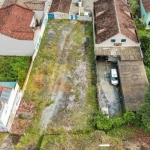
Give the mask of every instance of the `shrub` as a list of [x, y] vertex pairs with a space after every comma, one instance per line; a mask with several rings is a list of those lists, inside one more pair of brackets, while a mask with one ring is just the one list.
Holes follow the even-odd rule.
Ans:
[[144, 54], [144, 63], [146, 66], [150, 66], [150, 49], [148, 49]]
[[127, 123], [134, 123], [135, 121], [135, 115], [134, 113], [130, 111], [126, 111], [121, 119], [120, 117], [118, 118], [113, 119], [111, 118], [107, 118], [107, 116], [100, 111], [97, 111], [94, 115], [93, 120], [93, 124], [95, 128], [99, 130], [103, 130], [107, 132], [108, 131], [112, 129], [117, 128]]
[[134, 123], [135, 119], [135, 114], [132, 112], [127, 110], [124, 114], [123, 117], [124, 122], [127, 123]]

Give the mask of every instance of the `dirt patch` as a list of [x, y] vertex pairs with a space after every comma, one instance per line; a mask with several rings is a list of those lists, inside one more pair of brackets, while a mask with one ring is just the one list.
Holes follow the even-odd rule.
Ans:
[[32, 121], [31, 119], [35, 114], [36, 116], [37, 111], [36, 113], [35, 107], [36, 103], [34, 102], [30, 102], [26, 100], [22, 100], [19, 107], [17, 111], [16, 117], [14, 121], [11, 129], [11, 133], [16, 134], [20, 134], [20, 135], [24, 134], [26, 130], [29, 126]]

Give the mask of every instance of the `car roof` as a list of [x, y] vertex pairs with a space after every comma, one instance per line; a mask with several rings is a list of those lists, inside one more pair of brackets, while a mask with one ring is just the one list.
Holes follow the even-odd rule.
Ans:
[[115, 69], [111, 69], [111, 76], [113, 77], [117, 77], [117, 70]]

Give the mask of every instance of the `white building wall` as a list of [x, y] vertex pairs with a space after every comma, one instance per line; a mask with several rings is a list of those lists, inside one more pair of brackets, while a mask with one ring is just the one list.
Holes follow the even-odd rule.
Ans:
[[44, 11], [44, 15], [48, 15], [46, 14], [48, 13], [53, 0], [47, 0], [45, 4]]
[[[34, 10], [35, 14], [35, 18], [40, 22], [41, 18], [42, 19], [44, 12], [45, 11], [38, 11]], [[36, 20], [35, 19], [35, 21], [36, 21]]]
[[13, 56], [32, 56], [34, 52], [35, 47], [34, 44], [33, 40], [19, 40], [6, 36], [2, 34], [0, 34], [0, 55]]
[[[95, 42], [95, 47], [109, 47], [114, 46], [114, 43], [122, 43], [122, 46], [140, 46], [140, 43], [137, 43], [128, 38], [122, 34], [120, 33], [119, 33], [114, 36], [103, 42], [99, 44], [96, 44]], [[121, 42], [121, 39], [126, 39], [126, 42]], [[111, 39], [115, 39], [116, 41], [115, 42], [111, 42]]]
[[1, 116], [1, 119], [0, 119], [4, 125], [5, 126], [6, 126], [11, 112], [13, 107], [17, 92], [19, 87], [17, 86], [16, 85], [15, 89], [12, 89], [9, 100], [8, 99], [8, 103], [5, 104], [4, 109]]

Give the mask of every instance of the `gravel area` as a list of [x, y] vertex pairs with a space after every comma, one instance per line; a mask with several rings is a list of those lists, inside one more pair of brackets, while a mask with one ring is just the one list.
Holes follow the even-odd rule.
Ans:
[[[60, 69], [62, 65], [70, 66], [68, 70], [68, 67], [64, 67], [64, 72], [60, 77], [54, 84], [50, 92], [51, 94], [50, 98], [54, 103], [44, 109], [42, 115], [41, 121], [40, 123], [42, 131], [46, 130], [48, 127], [51, 128], [62, 128], [68, 131], [68, 130], [72, 130], [72, 128], [80, 129], [82, 126], [86, 125], [86, 121], [87, 117], [83, 117], [85, 118], [83, 122], [77, 121], [81, 118], [87, 113], [86, 111], [84, 114], [82, 107], [83, 108], [84, 108], [86, 104], [86, 90], [88, 86], [87, 77], [87, 60], [85, 60], [85, 49], [83, 45], [85, 43], [81, 43], [81, 45], [77, 43], [73, 40], [74, 36], [78, 36], [78, 34], [76, 34], [76, 22], [74, 21], [69, 24], [64, 24], [59, 26], [57, 32], [51, 27], [49, 31], [48, 30], [47, 42], [54, 42], [57, 37], [58, 41], [59, 54], [58, 57], [58, 69]], [[81, 33], [84, 32], [84, 31], [81, 24], [81, 27], [77, 26], [77, 30], [81, 29]], [[87, 112], [89, 113], [91, 113], [91, 111]], [[55, 71], [56, 69], [52, 70]], [[85, 37], [82, 38], [85, 39]], [[52, 73], [55, 74], [55, 72]], [[58, 71], [59, 72], [62, 70]]]

